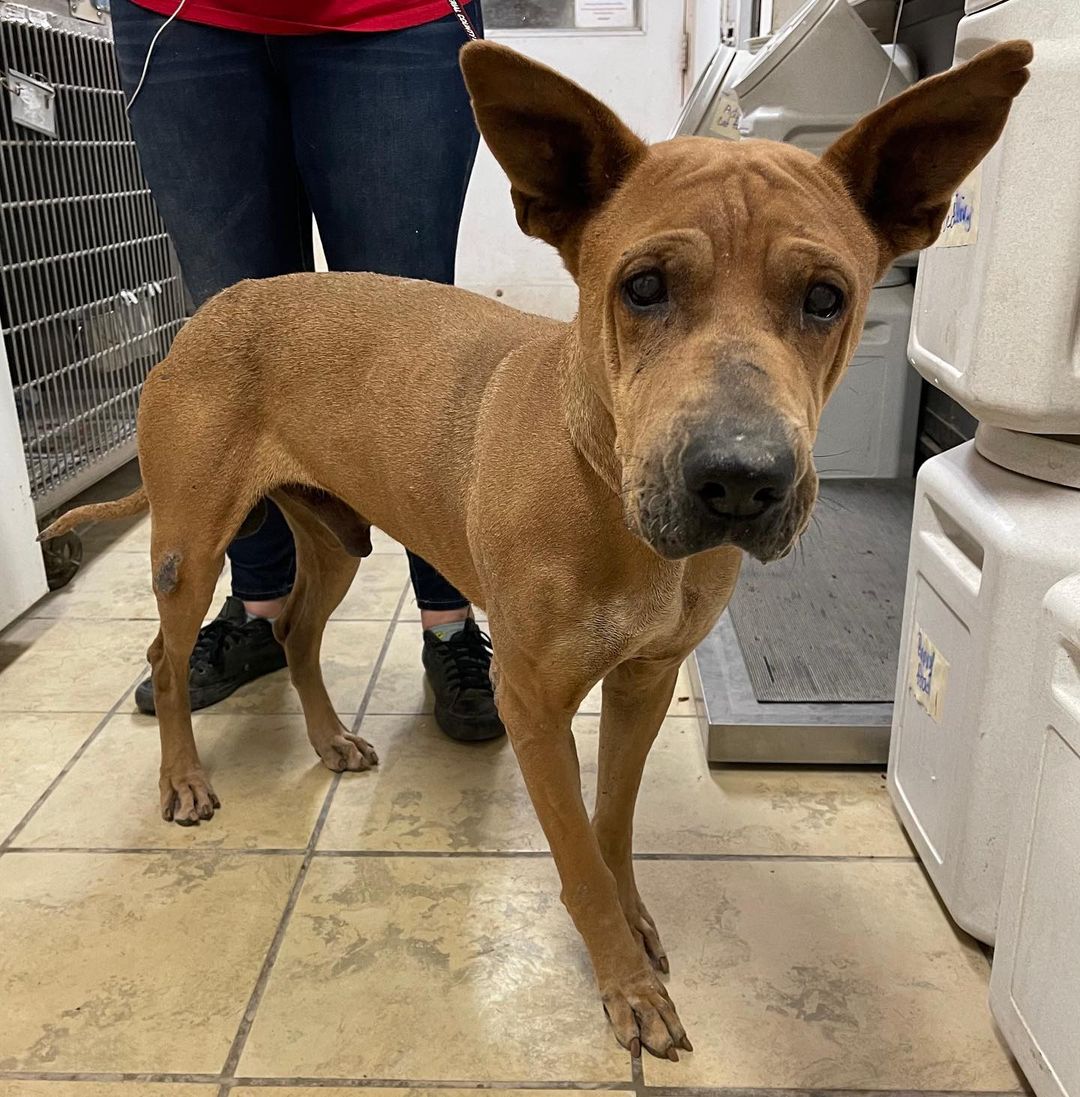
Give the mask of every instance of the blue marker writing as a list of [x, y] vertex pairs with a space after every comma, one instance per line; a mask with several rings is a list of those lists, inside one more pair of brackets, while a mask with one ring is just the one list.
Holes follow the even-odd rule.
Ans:
[[953, 195], [953, 202], [945, 221], [945, 229], [948, 230], [958, 225], [962, 225], [965, 232], [971, 232], [974, 211], [973, 204], [968, 201], [961, 191]]

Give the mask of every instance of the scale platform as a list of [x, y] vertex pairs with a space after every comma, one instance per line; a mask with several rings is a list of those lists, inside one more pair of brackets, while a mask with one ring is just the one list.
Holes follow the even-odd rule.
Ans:
[[911, 480], [823, 480], [814, 521], [795, 554], [767, 567], [747, 558], [729, 609], [696, 652], [695, 685], [710, 761], [735, 763], [880, 764], [887, 762], [915, 483]]

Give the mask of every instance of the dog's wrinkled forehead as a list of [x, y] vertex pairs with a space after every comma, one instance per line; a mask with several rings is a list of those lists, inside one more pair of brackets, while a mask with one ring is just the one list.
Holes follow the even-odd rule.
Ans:
[[812, 241], [872, 275], [877, 259], [877, 248], [872, 231], [838, 181], [813, 155], [788, 145], [756, 140], [732, 141], [689, 136], [652, 145], [613, 196], [602, 222], [601, 236], [624, 249], [649, 236], [691, 226], [705, 232], [712, 241], [718, 258], [736, 262], [789, 237]]

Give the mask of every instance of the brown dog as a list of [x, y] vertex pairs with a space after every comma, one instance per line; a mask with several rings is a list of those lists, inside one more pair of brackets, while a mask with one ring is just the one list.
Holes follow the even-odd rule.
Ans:
[[[361, 770], [376, 762], [375, 750], [340, 724], [321, 678], [318, 649], [326, 620], [349, 588], [374, 523], [428, 559], [488, 615], [497, 658], [497, 703], [561, 876], [563, 899], [589, 950], [605, 1008], [622, 1045], [675, 1059], [690, 1044], [656, 969], [668, 970], [664, 950], [634, 882], [631, 822], [643, 765], [668, 704], [680, 664], [713, 626], [732, 592], [743, 550], [768, 561], [788, 552], [808, 522], [817, 487], [811, 452], [821, 410], [856, 347], [871, 286], [894, 258], [934, 240], [954, 190], [998, 138], [1033, 53], [1028, 43], [1012, 41], [906, 92], [866, 117], [818, 159], [786, 145], [684, 138], [646, 148], [605, 106], [554, 72], [496, 44], [469, 44], [461, 59], [480, 129], [509, 176], [520, 227], [555, 246], [580, 286], [580, 314], [570, 325], [532, 317], [452, 287], [359, 274], [300, 275], [242, 283], [217, 296], [185, 327], [145, 385], [137, 427], [144, 489], [122, 501], [71, 511], [42, 535], [52, 536], [85, 520], [152, 511], [152, 570], [162, 626], [149, 651], [162, 741], [161, 807], [164, 818], [188, 825], [211, 818], [218, 802], [196, 752], [187, 697], [188, 660], [230, 541], [260, 498], [271, 494], [287, 514], [299, 548], [297, 581], [278, 625], [313, 747], [331, 770]], [[596, 810], [591, 822], [582, 803], [570, 718], [599, 679], [604, 689]]]

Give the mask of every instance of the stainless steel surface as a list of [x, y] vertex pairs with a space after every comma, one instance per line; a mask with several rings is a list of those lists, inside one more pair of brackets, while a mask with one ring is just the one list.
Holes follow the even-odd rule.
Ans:
[[725, 614], [697, 651], [694, 658], [703, 731], [708, 759], [714, 762], [765, 762], [783, 764], [883, 764], [887, 761], [893, 703], [871, 704], [808, 704], [758, 703], [731, 619]]
[[70, 0], [69, 9], [72, 16], [78, 19], [101, 24], [105, 22], [108, 9], [108, 0]]
[[108, 26], [73, 18], [51, 4], [33, 7], [0, 4], [0, 67], [40, 76], [56, 89], [56, 138], [14, 124], [6, 108], [0, 118], [0, 313], [35, 509], [41, 516], [133, 456], [137, 397], [148, 370], [164, 356], [186, 313], [177, 263], [140, 171], [118, 80]]
[[[696, 652], [699, 704], [709, 760], [719, 762], [768, 762], [794, 764], [884, 764], [888, 757], [900, 622], [910, 531], [911, 481], [824, 481], [814, 526], [798, 559], [762, 568], [747, 561], [731, 608]], [[853, 668], [868, 674], [855, 692], [845, 685]]]

